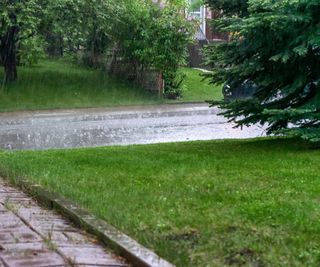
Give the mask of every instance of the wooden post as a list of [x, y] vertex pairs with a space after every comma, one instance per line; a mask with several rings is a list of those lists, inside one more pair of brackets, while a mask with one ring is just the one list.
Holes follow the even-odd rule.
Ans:
[[162, 98], [164, 94], [164, 81], [162, 72], [160, 70], [158, 78], [158, 86], [159, 98]]

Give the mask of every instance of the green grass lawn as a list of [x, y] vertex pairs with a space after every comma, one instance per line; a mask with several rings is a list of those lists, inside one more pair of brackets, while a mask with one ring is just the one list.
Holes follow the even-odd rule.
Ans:
[[259, 139], [239, 141], [213, 141], [84, 149], [66, 150], [15, 152], [0, 152], [0, 168], [2, 175], [13, 178], [23, 176], [69, 198], [124, 231], [161, 255], [179, 266], [320, 266], [320, 152], [294, 140], [282, 139]]
[[184, 102], [193, 101], [197, 101], [218, 100], [222, 99], [222, 90], [221, 86], [215, 86], [211, 84], [210, 85], [208, 80], [203, 80], [203, 77], [200, 75], [204, 73], [203, 72], [199, 70], [188, 68], [183, 68], [182, 71], [187, 75], [183, 84], [184, 86], [184, 90], [182, 99], [179, 100], [182, 101], [186, 101]]
[[[31, 67], [19, 67], [18, 75], [19, 79], [5, 88], [5, 93], [0, 83], [0, 112], [22, 110], [52, 109], [65, 108], [76, 108], [101, 107], [127, 105], [156, 104], [190, 101], [203, 101], [214, 98], [217, 93], [213, 90], [214, 86], [208, 86], [206, 82], [202, 82], [198, 71], [193, 70], [183, 69], [188, 73], [185, 83], [186, 90], [183, 98], [178, 101], [167, 101], [159, 98], [155, 95], [124, 81], [110, 77], [103, 71], [89, 69], [75, 65], [63, 60], [46, 60], [35, 66]], [[1, 67], [0, 72], [0, 81], [3, 81], [3, 71]]]
[[[122, 105], [151, 104], [155, 104], [163, 102], [155, 96], [133, 85], [123, 81], [109, 77], [104, 72], [85, 68], [61, 60], [59, 61], [43, 61], [38, 65], [31, 67], [20, 67], [18, 74], [20, 79], [7, 87], [8, 93], [0, 92], [0, 111], [27, 110], [43, 109], [72, 108], [100, 107]], [[0, 74], [0, 80], [3, 80], [3, 70]]]

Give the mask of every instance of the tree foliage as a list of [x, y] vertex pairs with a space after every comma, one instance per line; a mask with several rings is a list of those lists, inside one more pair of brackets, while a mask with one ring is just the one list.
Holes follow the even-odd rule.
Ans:
[[249, 1], [248, 16], [243, 18], [232, 16], [221, 19], [219, 23], [221, 30], [230, 32], [231, 38], [230, 42], [212, 46], [207, 51], [208, 61], [214, 65], [214, 72], [210, 77], [213, 83], [219, 84], [229, 81], [240, 84], [247, 80], [253, 81], [257, 85], [258, 90], [253, 97], [229, 102], [213, 102], [212, 105], [218, 105], [225, 110], [224, 115], [239, 126], [259, 123], [267, 125], [269, 134], [287, 134], [301, 137], [313, 142], [320, 142], [320, 89], [320, 1], [316, 0], [257, 0]]
[[4, 66], [6, 74], [6, 80], [11, 81], [17, 79], [17, 70], [16, 68], [18, 56], [18, 50], [20, 46], [33, 45], [36, 43], [27, 43], [26, 40], [32, 37], [37, 38], [37, 30], [41, 22], [41, 17], [43, 17], [43, 8], [47, 5], [42, 0], [27, 0], [21, 1], [5, 0], [0, 2], [0, 54], [1, 62]]
[[73, 53], [77, 53], [80, 48], [90, 54], [91, 62], [94, 62], [96, 57], [105, 49], [109, 40], [108, 34], [116, 21], [118, 17], [119, 3], [113, 0], [57, 0], [53, 1], [35, 0], [4, 0], [0, 2], [0, 46], [1, 62], [4, 66], [5, 70], [5, 77], [6, 81], [14, 81], [17, 77], [17, 63], [34, 63], [42, 53], [45, 47], [47, 47], [47, 52], [54, 55], [59, 51], [58, 55], [63, 55], [65, 51]]
[[230, 16], [235, 15], [240, 16], [242, 17], [247, 15], [248, 13], [248, 0], [206, 0], [205, 2], [214, 10], [221, 10], [225, 16]]
[[[75, 54], [81, 50], [84, 55], [87, 66], [95, 67], [98, 63], [98, 59], [107, 47], [110, 41], [109, 35], [114, 25], [119, 17], [119, 10], [122, 8], [119, 2], [115, 6], [115, 1], [109, 0], [73, 0], [71, 1], [61, 0], [51, 2], [51, 7], [46, 22], [44, 34], [50, 47], [50, 51], [53, 56], [57, 54], [63, 55], [64, 52]], [[60, 51], [55, 50], [60, 46]]]
[[179, 96], [181, 88], [180, 86], [183, 78], [178, 70], [179, 66], [184, 63], [186, 56], [187, 45], [191, 42], [195, 27], [191, 22], [186, 20], [182, 13], [180, 4], [168, 5], [161, 8], [157, 5], [138, 0], [139, 1], [132, 1], [121, 15], [121, 20], [116, 28], [117, 30], [112, 35], [122, 51], [122, 55], [134, 64], [143, 68], [153, 68], [163, 73], [165, 84], [165, 90], [168, 95]]
[[187, 2], [183, 0], [171, 0], [163, 7], [150, 0], [60, 0], [51, 1], [37, 0], [2, 0], [0, 4], [0, 35], [1, 63], [5, 66], [6, 81], [11, 81], [17, 79], [17, 63], [34, 63], [45, 48], [46, 52], [51, 56], [62, 56], [66, 53], [82, 58], [86, 65], [96, 68], [101, 63], [104, 53], [116, 46], [120, 48], [123, 57], [131, 60], [133, 64], [138, 64], [146, 68], [154, 68], [163, 73], [165, 79], [167, 92], [174, 90], [179, 93], [181, 81], [178, 71], [179, 65], [183, 63], [186, 56], [186, 48], [191, 39], [193, 32], [192, 23], [186, 20], [183, 15]]

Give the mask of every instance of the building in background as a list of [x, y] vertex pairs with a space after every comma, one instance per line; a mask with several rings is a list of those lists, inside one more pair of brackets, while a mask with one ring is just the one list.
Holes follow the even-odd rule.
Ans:
[[193, 19], [198, 22], [198, 29], [194, 38], [196, 41], [196, 43], [188, 47], [189, 53], [189, 58], [188, 63], [189, 67], [198, 68], [207, 68], [211, 66], [204, 66], [204, 59], [201, 52], [204, 46], [205, 46], [212, 42], [219, 42], [228, 40], [228, 34], [217, 32], [219, 31], [215, 30], [211, 22], [212, 20], [217, 19], [221, 16], [221, 12], [216, 10], [212, 10], [208, 7], [204, 5], [199, 4], [199, 0], [189, 0], [190, 10], [187, 15], [187, 19]]
[[217, 19], [221, 16], [221, 12], [220, 11], [212, 10], [208, 7], [204, 5], [196, 4], [200, 1], [198, 0], [188, 0], [191, 8], [188, 15], [187, 15], [189, 18], [197, 20], [199, 23], [199, 27], [198, 31], [196, 35], [196, 39], [200, 40], [215, 41], [220, 41], [227, 40], [228, 38], [227, 34], [220, 33], [214, 29], [210, 21]]
[[[199, 4], [201, 0], [186, 0], [191, 8], [185, 14], [186, 18], [194, 20], [198, 23], [198, 29], [194, 37], [196, 43], [188, 47], [189, 53], [189, 58], [188, 63], [189, 67], [198, 68], [205, 68], [209, 66], [203, 66], [204, 59], [203, 59], [201, 51], [205, 45], [207, 45], [212, 42], [219, 42], [228, 40], [228, 34], [217, 32], [219, 31], [215, 30], [210, 21], [217, 19], [222, 16], [220, 10], [211, 10], [208, 6]], [[166, 0], [152, 0], [152, 2], [159, 5], [163, 7], [165, 4]]]
[[[195, 38], [199, 40], [218, 41], [227, 40], [228, 36], [226, 34], [222, 34], [214, 30], [210, 22], [210, 21], [218, 18], [222, 15], [220, 11], [212, 10], [208, 7], [204, 5], [198, 4], [202, 2], [199, 0], [186, 0], [191, 9], [185, 12], [187, 19], [193, 19], [199, 23], [199, 27], [197, 32]], [[162, 7], [165, 7], [166, 0], [152, 0], [153, 3], [157, 4]]]

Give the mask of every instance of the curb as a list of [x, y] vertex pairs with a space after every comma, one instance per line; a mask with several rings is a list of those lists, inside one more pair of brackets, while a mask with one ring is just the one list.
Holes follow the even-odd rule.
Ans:
[[35, 198], [40, 203], [49, 208], [58, 210], [63, 215], [67, 217], [78, 226], [96, 237], [107, 246], [114, 250], [134, 266], [139, 267], [174, 267], [176, 266], [163, 259], [153, 252], [140, 244], [127, 235], [123, 233], [103, 220], [100, 219], [81, 208], [72, 202], [54, 193], [52, 193], [44, 189], [39, 185], [32, 184], [24, 179], [13, 179], [12, 183]]
[[45, 112], [65, 112], [76, 111], [91, 110], [89, 111], [100, 110], [117, 108], [121, 109], [122, 108], [129, 108], [154, 106], [177, 105], [191, 105], [206, 104], [206, 101], [210, 101], [212, 100], [194, 101], [184, 101], [178, 102], [180, 101], [174, 102], [177, 100], [172, 100], [172, 102], [167, 102], [155, 104], [150, 103], [144, 104], [126, 105], [104, 106], [98, 107], [94, 107], [66, 108], [45, 109], [16, 110], [10, 111], [0, 111], [0, 115], [6, 114], [24, 113]]

